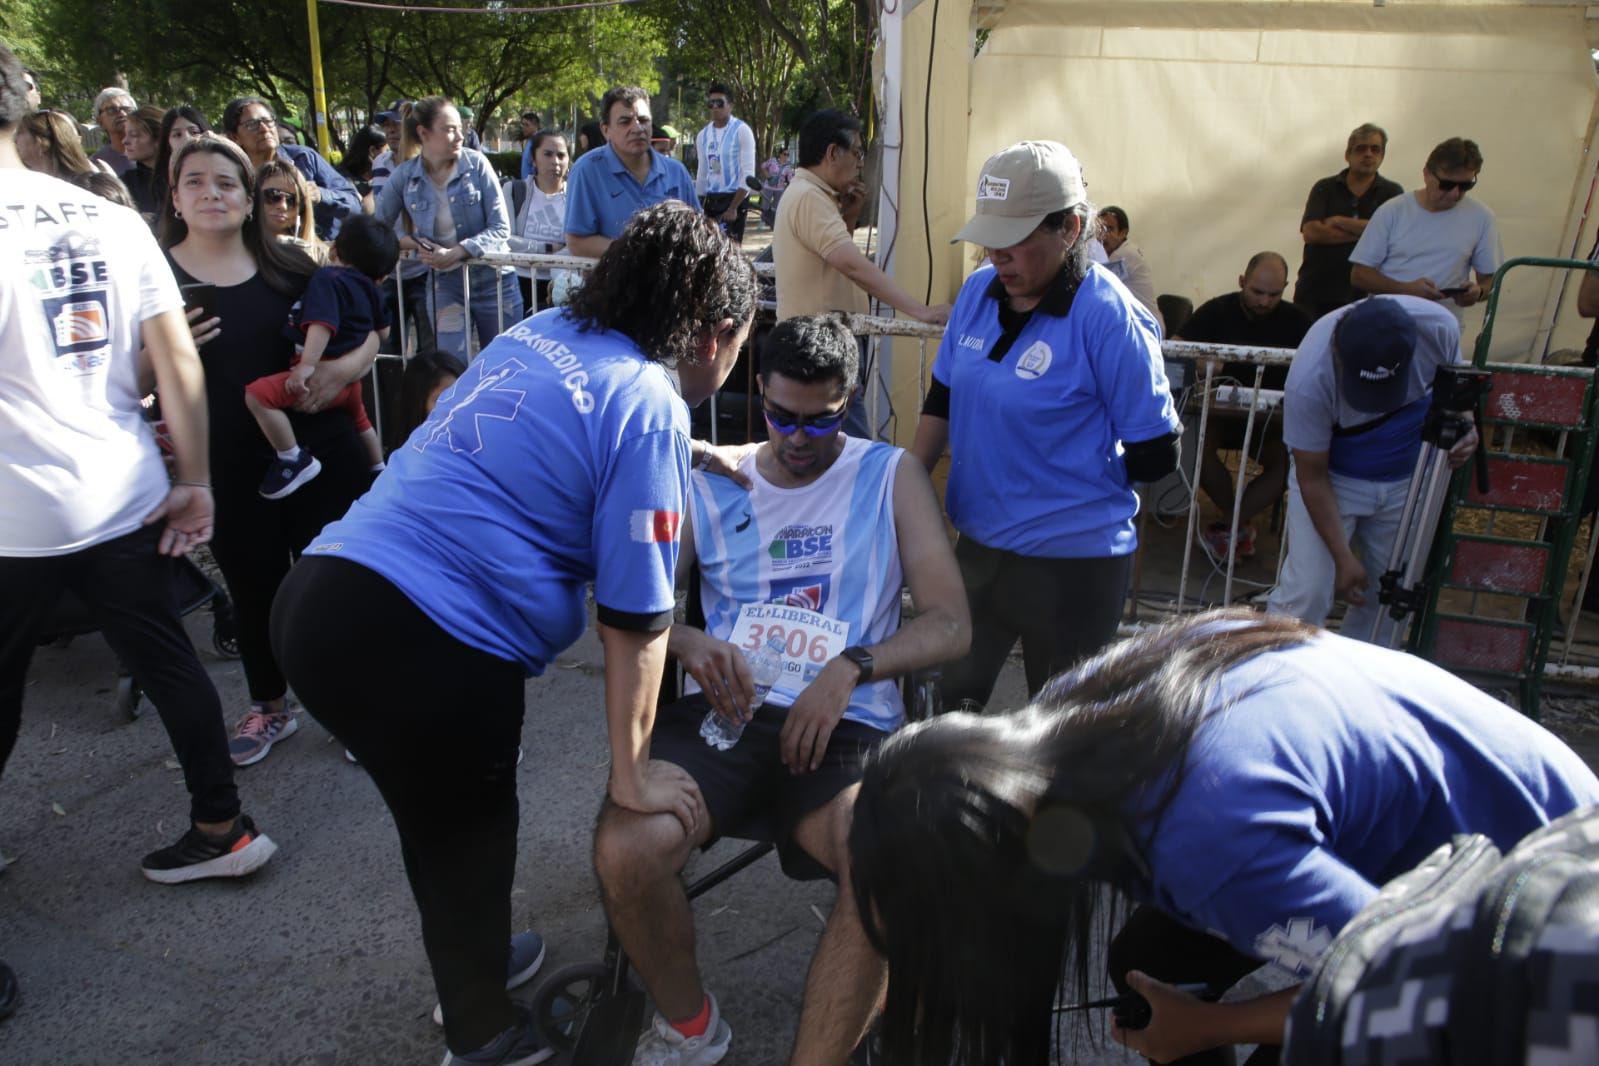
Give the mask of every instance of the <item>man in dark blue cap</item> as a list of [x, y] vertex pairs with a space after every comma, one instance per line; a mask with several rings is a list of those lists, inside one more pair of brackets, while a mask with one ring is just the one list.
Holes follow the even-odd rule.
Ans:
[[[1409, 483], [1422, 447], [1420, 429], [1431, 400], [1431, 386], [1437, 366], [1459, 361], [1460, 331], [1455, 316], [1432, 301], [1410, 296], [1373, 296], [1342, 308], [1316, 321], [1297, 349], [1285, 386], [1283, 436], [1292, 456], [1287, 525], [1287, 552], [1279, 583], [1269, 596], [1268, 609], [1322, 625], [1337, 598], [1349, 604], [1340, 632], [1355, 639], [1370, 640], [1379, 614], [1378, 581], [1396, 540]], [[1475, 430], [1449, 451], [1451, 467], [1468, 460], [1478, 441]], [[1385, 616], [1377, 641], [1392, 646], [1402, 634], [1402, 627]]]

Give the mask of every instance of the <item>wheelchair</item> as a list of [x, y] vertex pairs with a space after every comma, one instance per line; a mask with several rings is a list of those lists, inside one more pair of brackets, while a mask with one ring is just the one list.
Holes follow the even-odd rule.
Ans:
[[[547, 1044], [574, 1066], [628, 1066], [646, 1021], [647, 993], [630, 971], [630, 964], [613, 929], [608, 926], [604, 955], [599, 961], [571, 964], [553, 972], [540, 983], [531, 1002], [536, 1023]], [[770, 824], [760, 822], [730, 827], [726, 837], [751, 843], [728, 860], [683, 886], [690, 903], [765, 857], [776, 849]], [[939, 714], [939, 669], [930, 667], [904, 676], [901, 687], [908, 722]], [[662, 684], [661, 707], [678, 697], [682, 681], [670, 671]], [[690, 578], [689, 619], [702, 618], [698, 610], [698, 572]], [[827, 876], [818, 864], [816, 875], [805, 880]]]

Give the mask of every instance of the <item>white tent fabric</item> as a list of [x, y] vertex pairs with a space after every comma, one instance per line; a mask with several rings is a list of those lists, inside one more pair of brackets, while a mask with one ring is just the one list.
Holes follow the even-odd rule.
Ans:
[[[1349, 3], [1023, 0], [1004, 5], [972, 67], [966, 168], [970, 190], [986, 156], [1024, 137], [1061, 139], [1083, 160], [1093, 200], [1121, 205], [1132, 216], [1132, 237], [1153, 267], [1157, 290], [1201, 300], [1232, 290], [1248, 256], [1265, 249], [1280, 251], [1296, 272], [1301, 257], [1300, 218], [1311, 183], [1342, 168], [1347, 133], [1367, 120], [1387, 128], [1391, 142], [1382, 172], [1409, 190], [1418, 187], [1426, 154], [1439, 141], [1458, 134], [1478, 141], [1486, 160], [1475, 196], [1496, 212], [1506, 256], [1587, 254], [1593, 220], [1579, 233], [1578, 222], [1594, 171], [1587, 154], [1594, 117], [1596, 80], [1584, 7], [1568, 5], [1454, 4], [1368, 6]], [[1495, 358], [1537, 358], [1560, 281], [1548, 271], [1514, 273], [1493, 334]], [[1554, 339], [1554, 347], [1579, 346], [1586, 325], [1575, 319], [1573, 282]], [[1481, 309], [1466, 312], [1467, 343], [1480, 330]]]

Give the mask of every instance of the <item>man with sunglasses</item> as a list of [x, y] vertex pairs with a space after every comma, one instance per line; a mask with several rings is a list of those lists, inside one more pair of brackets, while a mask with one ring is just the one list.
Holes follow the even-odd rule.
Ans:
[[755, 137], [749, 125], [733, 116], [731, 109], [731, 92], [724, 83], [714, 82], [707, 92], [707, 107], [712, 120], [694, 137], [697, 157], [696, 190], [706, 214], [723, 224], [730, 238], [741, 244], [743, 238], [749, 190], [746, 179], [755, 175], [756, 153]]
[[1350, 283], [1349, 256], [1378, 207], [1402, 194], [1402, 186], [1378, 174], [1385, 157], [1388, 139], [1385, 130], [1373, 123], [1364, 123], [1353, 130], [1347, 139], [1344, 170], [1316, 182], [1309, 193], [1300, 228], [1305, 247], [1292, 301], [1315, 319], [1360, 297]]
[[1436, 301], [1451, 300], [1455, 315], [1484, 297], [1504, 257], [1493, 211], [1467, 195], [1475, 186], [1484, 160], [1476, 142], [1458, 137], [1443, 141], [1432, 150], [1422, 172], [1424, 186], [1411, 195], [1396, 197], [1383, 205], [1373, 215], [1350, 256], [1352, 286], [1366, 293], [1408, 295]]
[[[732, 1031], [699, 981], [690, 911], [678, 875], [693, 849], [770, 821], [786, 873], [799, 878], [834, 877], [840, 891], [812, 962], [791, 1062], [843, 1064], [861, 1039], [883, 989], [884, 964], [865, 939], [849, 887], [845, 840], [864, 755], [906, 720], [895, 677], [960, 656], [970, 641], [970, 619], [960, 578], [927, 473], [902, 449], [845, 435], [840, 429], [856, 379], [856, 345], [840, 315], [791, 318], [775, 327], [764, 347], [759, 385], [769, 437], [740, 467], [752, 487], [695, 472], [680, 538], [679, 583], [698, 561], [705, 628], [674, 625], [667, 646], [692, 678], [691, 695], [657, 714], [651, 756], [693, 776], [709, 814], [690, 835], [679, 822], [607, 807], [596, 831], [596, 865], [610, 922], [657, 1006], [657, 1016], [636, 1047], [635, 1066], [663, 1063], [704, 1066], [727, 1055]], [[783, 647], [784, 677], [761, 703], [742, 650], [775, 640]], [[700, 738], [709, 711], [746, 723], [734, 746], [719, 751]], [[900, 625], [901, 584], [909, 585], [917, 617]]]
[[[1408, 485], [1423, 446], [1419, 432], [1431, 401], [1431, 386], [1438, 366], [1460, 361], [1460, 328], [1453, 313], [1432, 299], [1401, 295], [1369, 297], [1324, 316], [1313, 325], [1296, 351], [1285, 385], [1283, 437], [1292, 457], [1287, 518], [1287, 553], [1278, 583], [1268, 598], [1268, 610], [1322, 626], [1337, 598], [1349, 604], [1339, 633], [1363, 641], [1372, 641], [1374, 622], [1384, 620], [1375, 642], [1397, 647], [1405, 627], [1388, 619], [1378, 600], [1379, 580], [1398, 536]], [[1474, 430], [1448, 452], [1451, 468], [1469, 460], [1479, 438]]]

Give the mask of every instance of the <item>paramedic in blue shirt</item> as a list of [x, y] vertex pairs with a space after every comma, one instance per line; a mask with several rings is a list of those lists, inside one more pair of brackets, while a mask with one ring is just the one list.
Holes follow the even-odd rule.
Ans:
[[683, 772], [648, 764], [650, 737], [674, 605], [673, 579], [690, 462], [703, 446], [689, 441], [689, 409], [720, 386], [748, 332], [757, 297], [754, 271], [712, 222], [676, 203], [642, 212], [598, 265], [571, 305], [534, 315], [497, 338], [440, 399], [371, 490], [316, 538], [278, 592], [272, 640], [286, 674], [310, 713], [331, 730], [368, 771], [392, 812], [439, 995], [448, 1047], [472, 1062], [538, 1062], [548, 1055], [530, 1019], [506, 997], [518, 811], [515, 776], [525, 685], [583, 633], [587, 620], [585, 586], [592, 584], [604, 657], [606, 722], [611, 750], [610, 800], [629, 811], [672, 813], [691, 834], [704, 816], [699, 791]]
[[667, 199], [678, 199], [699, 211], [693, 180], [684, 164], [651, 149], [652, 118], [648, 92], [638, 87], [619, 87], [608, 90], [602, 101], [602, 131], [606, 142], [601, 148], [581, 154], [569, 172], [565, 230], [568, 251], [575, 256], [599, 257], [638, 210]]
[[[1373, 640], [1373, 625], [1382, 616], [1377, 642], [1393, 646], [1405, 628], [1388, 617], [1378, 601], [1380, 576], [1388, 566], [1410, 480], [1423, 447], [1419, 432], [1431, 401], [1431, 386], [1437, 366], [1458, 361], [1459, 327], [1453, 314], [1432, 300], [1409, 296], [1369, 297], [1324, 316], [1313, 325], [1296, 351], [1285, 385], [1283, 435], [1292, 457], [1287, 518], [1288, 547], [1278, 584], [1268, 596], [1268, 610], [1322, 625], [1337, 599], [1349, 605], [1339, 632], [1359, 640]], [[1455, 468], [1468, 460], [1479, 439], [1474, 430], [1451, 449], [1448, 462]]]
[[[1540, 726], [1449, 673], [1411, 655], [1343, 639], [1290, 619], [1237, 611], [1214, 613], [1140, 634], [1053, 682], [1032, 706], [1010, 715], [947, 714], [890, 736], [869, 759], [853, 813], [849, 852], [859, 914], [893, 974], [882, 1024], [887, 1062], [1046, 1062], [1058, 986], [1070, 1001], [1087, 998], [1099, 929], [1127, 898], [1139, 904], [1108, 946], [1107, 969], [1118, 990], [1136, 990], [1152, 1003], [1153, 1021], [1141, 1032], [1111, 1027], [1111, 1037], [1158, 1063], [1232, 1063], [1232, 1044], [1260, 1045], [1252, 1064], [1274, 1062], [1297, 985], [1254, 999], [1205, 1004], [1162, 982], [1203, 982], [1219, 992], [1265, 964], [1299, 982], [1309, 976], [1335, 936], [1391, 881], [1459, 833], [1482, 833], [1504, 850], [1553, 819], [1599, 801], [1599, 781], [1578, 755]], [[984, 1057], [949, 1054], [955, 1032]]]
[[431, 271], [431, 283], [421, 278], [403, 284], [428, 284], [430, 313], [438, 347], [464, 361], [472, 358], [469, 337], [475, 327], [479, 349], [486, 346], [501, 330], [523, 318], [523, 304], [514, 266], [463, 265], [466, 259], [507, 250], [510, 219], [498, 178], [484, 154], [464, 146], [462, 117], [453, 103], [443, 96], [431, 96], [415, 101], [405, 121], [412, 138], [421, 145], [419, 153], [395, 168], [378, 198], [374, 215], [389, 225], [398, 224], [401, 250], [414, 252]]
[[1134, 482], [1154, 482], [1175, 468], [1181, 426], [1163, 371], [1158, 324], [1117, 278], [1087, 258], [1094, 215], [1079, 163], [1065, 145], [1031, 140], [1005, 149], [983, 164], [974, 218], [955, 237], [985, 248], [992, 263], [966, 279], [945, 329], [912, 450], [930, 471], [948, 445], [951, 458], [945, 508], [960, 537], [956, 548], [974, 620], [971, 652], [943, 672], [944, 702], [985, 704], [1011, 647], [1020, 636], [1029, 693], [1037, 693], [1049, 677], [1103, 646], [1116, 634], [1136, 546]]

